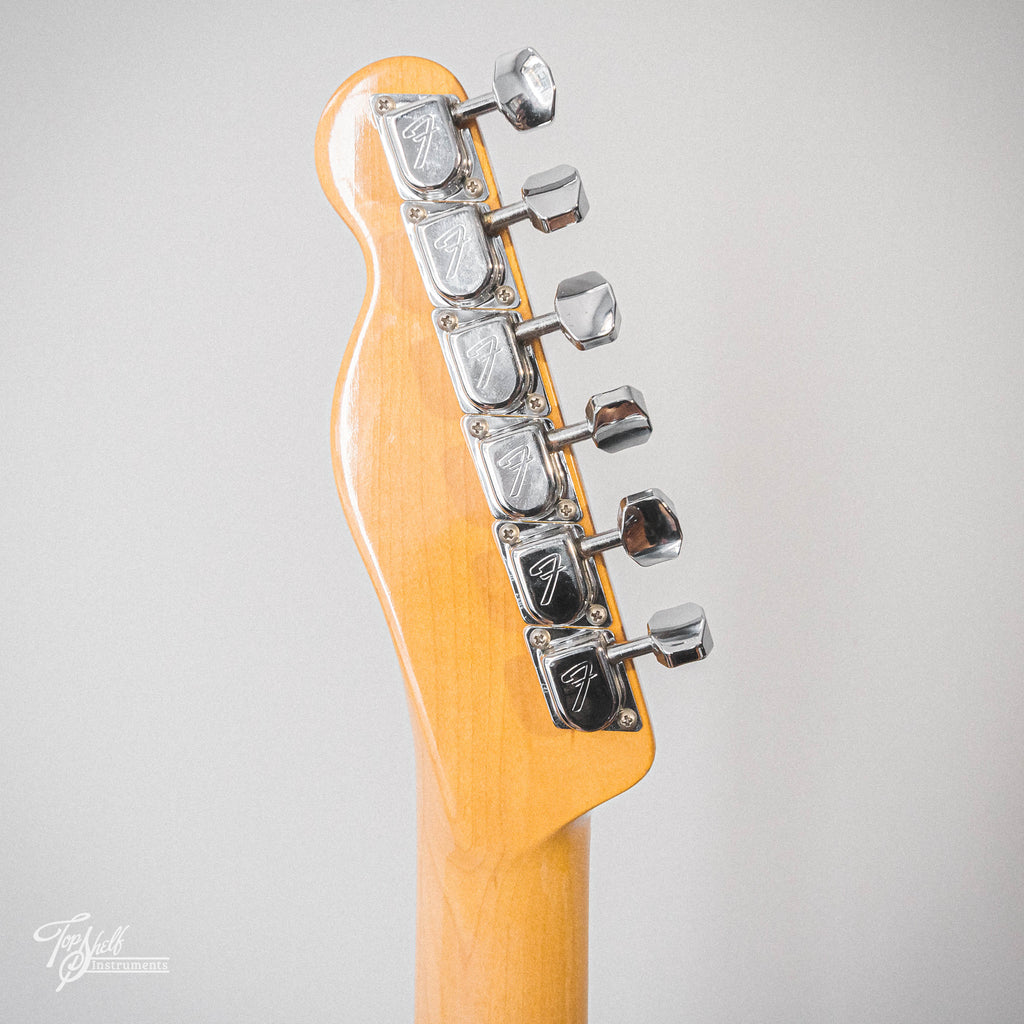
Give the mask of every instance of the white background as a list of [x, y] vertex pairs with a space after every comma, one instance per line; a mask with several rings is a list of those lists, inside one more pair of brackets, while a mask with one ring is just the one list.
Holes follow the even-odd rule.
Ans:
[[[718, 645], [710, 661], [676, 673], [641, 665], [660, 755], [645, 782], [592, 815], [591, 1022], [1012, 1022], [1024, 1018], [1024, 737], [1022, 591], [1024, 9], [1018, 3], [816, 3], [216, 4], [7, 4], [0, 75], [2, 522], [0, 968], [6, 1020], [48, 1022], [411, 1021], [415, 800], [410, 733], [396, 658], [334, 493], [327, 429], [333, 384], [366, 280], [357, 244], [319, 192], [311, 149], [319, 112], [339, 83], [364, 63], [403, 52], [447, 63], [472, 93], [487, 89], [494, 54], [531, 42], [552, 65], [560, 92], [556, 124], [521, 137], [492, 115], [483, 128], [506, 197], [529, 172], [566, 160], [581, 167], [593, 207], [586, 224], [550, 237], [514, 229], [535, 307], [545, 309], [559, 278], [594, 267], [613, 280], [625, 313], [619, 343], [587, 355], [547, 344], [565, 410], [580, 409], [589, 393], [629, 381], [646, 391], [657, 427], [650, 445], [616, 457], [582, 453], [594, 515], [608, 525], [620, 494], [655, 484], [676, 497], [688, 537], [679, 563], [644, 571], [610, 555], [617, 594], [632, 632], [658, 607], [694, 599], [706, 605]], [[170, 956], [168, 977], [86, 977], [59, 992], [34, 928], [84, 909], [99, 929], [127, 925], [125, 953]]]

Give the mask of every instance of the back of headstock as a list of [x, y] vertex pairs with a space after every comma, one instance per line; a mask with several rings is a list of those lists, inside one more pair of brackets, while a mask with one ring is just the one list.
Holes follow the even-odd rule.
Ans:
[[580, 349], [614, 340], [619, 325], [614, 296], [599, 274], [579, 274], [560, 285], [552, 314], [533, 316], [507, 228], [520, 219], [554, 231], [586, 215], [586, 197], [571, 167], [529, 178], [520, 201], [503, 207], [474, 118], [497, 105], [518, 129], [549, 119], [555, 94], [546, 65], [529, 50], [498, 59], [494, 96], [470, 100], [449, 71], [421, 58], [393, 58], [368, 66], [344, 83], [325, 109], [316, 138], [317, 167], [326, 195], [356, 235], [366, 258], [368, 290], [338, 378], [331, 425], [335, 474], [344, 508], [387, 618], [406, 681], [417, 754], [420, 830], [417, 1021], [585, 1021], [588, 810], [634, 784], [649, 768], [655, 751], [652, 732], [630, 657], [652, 651], [665, 665], [698, 659], [710, 651], [710, 637], [696, 605], [654, 621], [645, 639], [626, 643], [601, 552], [618, 543], [642, 565], [678, 552], [678, 525], [670, 503], [657, 491], [624, 498], [616, 529], [596, 534], [570, 445], [588, 438], [609, 451], [640, 442], [651, 431], [641, 395], [628, 387], [595, 396], [583, 416], [564, 422], [538, 337], [558, 329]]

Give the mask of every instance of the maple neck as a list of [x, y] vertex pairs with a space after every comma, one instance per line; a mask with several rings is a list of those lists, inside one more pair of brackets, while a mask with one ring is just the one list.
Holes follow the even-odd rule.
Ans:
[[[453, 136], [469, 153], [468, 178], [450, 195], [407, 201], [393, 172], [418, 176], [417, 153], [434, 137], [423, 125], [450, 121], [477, 107], [447, 69], [420, 58], [398, 57], [367, 66], [342, 84], [323, 113], [317, 135], [316, 162], [326, 196], [357, 237], [366, 258], [367, 292], [339, 374], [332, 416], [332, 448], [339, 495], [387, 620], [404, 675], [417, 753], [419, 833], [416, 1024], [586, 1024], [589, 833], [588, 811], [639, 781], [654, 759], [654, 734], [630, 658], [651, 652], [666, 666], [703, 657], [709, 647], [701, 610], [690, 604], [652, 621], [647, 638], [627, 642], [601, 552], [618, 544], [641, 566], [679, 553], [678, 523], [669, 501], [653, 488], [622, 499], [616, 530], [597, 533], [570, 445], [585, 435], [610, 452], [644, 441], [651, 429], [640, 393], [626, 386], [593, 396], [581, 422], [566, 424], [538, 337], [558, 326], [582, 350], [615, 339], [619, 321], [610, 285], [593, 271], [564, 280], [555, 295], [555, 313], [533, 317], [507, 224], [527, 217], [544, 231], [585, 215], [587, 204], [575, 170], [561, 166], [525, 180], [522, 202], [503, 205], [475, 122]], [[504, 346], [515, 387], [494, 407], [489, 373], [465, 376], [449, 366], [482, 323], [490, 325], [478, 342]], [[519, 502], [519, 484], [496, 472], [510, 463], [505, 441], [531, 463], [535, 487]], [[485, 253], [482, 291], [456, 299], [476, 261], [459, 255], [467, 238]], [[555, 583], [574, 583], [554, 612]], [[528, 50], [524, 52], [531, 82], [544, 84]]]
[[554, 834], [511, 856], [501, 844], [481, 847], [459, 838], [447, 818], [437, 787], [427, 783], [421, 771], [419, 827], [416, 995], [416, 1024], [587, 1024], [587, 959], [590, 822], [586, 815], [568, 824]]

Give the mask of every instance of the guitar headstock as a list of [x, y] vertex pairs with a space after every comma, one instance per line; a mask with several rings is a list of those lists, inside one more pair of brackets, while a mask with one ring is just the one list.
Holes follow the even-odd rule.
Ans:
[[[700, 659], [712, 648], [702, 610], [691, 604], [654, 616], [646, 638], [626, 641], [601, 552], [619, 545], [641, 566], [678, 555], [681, 532], [671, 501], [654, 489], [624, 497], [613, 529], [596, 532], [571, 446], [590, 441], [610, 453], [645, 441], [652, 430], [643, 397], [633, 386], [596, 394], [585, 408], [563, 418], [539, 339], [553, 333], [582, 350], [616, 340], [620, 319], [614, 292], [601, 275], [571, 267], [546, 313], [533, 315], [508, 228], [521, 220], [542, 231], [560, 230], [585, 217], [589, 206], [577, 171], [564, 165], [529, 177], [514, 202], [502, 204], [475, 119], [494, 109], [520, 130], [546, 123], [554, 113], [555, 85], [545, 63], [529, 48], [498, 58], [492, 93], [471, 100], [448, 70], [425, 59], [397, 57], [368, 66], [342, 84], [322, 115], [315, 146], [323, 191], [360, 241], [367, 267], [367, 293], [336, 384], [332, 424], [334, 468], [342, 503], [387, 617], [407, 684], [423, 792], [434, 792], [454, 832], [471, 845], [525, 848], [637, 782], [655, 755], [651, 724], [630, 658], [650, 652], [667, 666]], [[617, 514], [608, 508], [597, 517], [604, 524]]]

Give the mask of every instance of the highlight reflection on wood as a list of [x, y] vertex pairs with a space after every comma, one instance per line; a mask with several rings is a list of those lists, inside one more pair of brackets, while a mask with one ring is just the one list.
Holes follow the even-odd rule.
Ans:
[[[655, 746], [643, 699], [631, 667], [630, 681], [645, 727], [641, 732], [579, 733], [554, 727], [523, 639], [523, 624], [490, 530], [493, 521], [460, 429], [460, 411], [431, 320], [431, 307], [400, 218], [400, 201], [368, 106], [373, 93], [466, 94], [446, 68], [418, 58], [392, 58], [367, 67], [342, 84], [322, 115], [315, 146], [321, 186], [358, 239], [366, 258], [367, 292], [336, 383], [332, 421], [333, 467], [345, 513], [381, 601], [403, 669], [416, 746], [419, 804], [416, 1024], [585, 1024], [587, 989], [588, 810], [634, 784], [650, 767]], [[352, 693], [371, 697], [374, 716], [399, 713], [392, 695], [363, 682]], [[498, 191], [476, 127], [472, 129], [494, 207]], [[572, 453], [567, 456], [588, 531], [593, 528]], [[519, 293], [526, 293], [508, 234], [504, 236]], [[541, 347], [534, 345], [547, 392], [556, 401]], [[596, 559], [615, 622], [619, 616], [603, 564]], [[532, 315], [524, 298], [519, 312]], [[556, 405], [551, 419], [563, 423]]]

